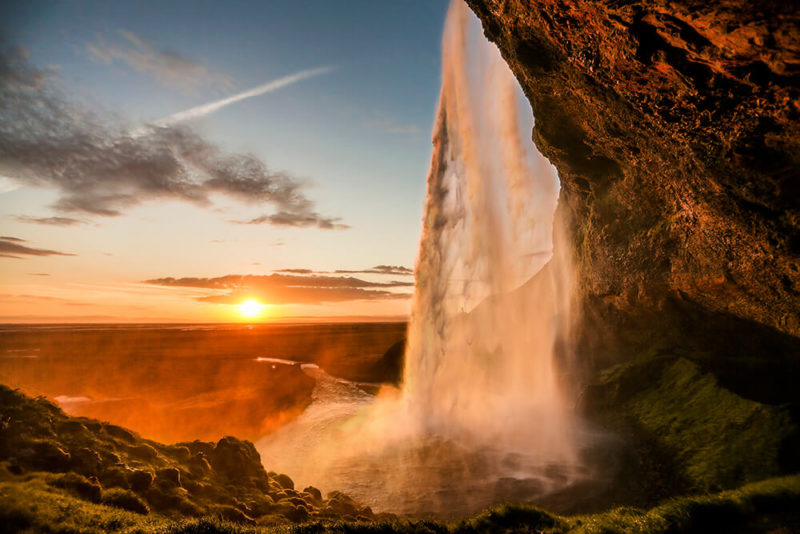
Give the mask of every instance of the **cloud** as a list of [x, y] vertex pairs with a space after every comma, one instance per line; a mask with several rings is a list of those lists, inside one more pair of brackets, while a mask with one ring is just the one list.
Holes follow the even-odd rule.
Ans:
[[367, 281], [351, 277], [319, 276], [301, 276], [290, 274], [273, 274], [269, 275], [230, 275], [213, 278], [162, 278], [144, 281], [144, 283], [169, 287], [185, 287], [215, 290], [217, 294], [199, 297], [197, 301], [225, 304], [237, 304], [251, 297], [269, 304], [320, 304], [324, 302], [337, 302], [359, 300], [381, 300], [410, 298], [410, 294], [390, 290], [395, 288], [410, 287], [412, 283], [396, 281], [383, 283]]
[[9, 192], [14, 191], [20, 188], [21, 184], [16, 181], [4, 176], [0, 176], [0, 194]]
[[242, 221], [236, 220], [231, 220], [232, 223], [244, 225], [250, 225], [267, 224], [275, 226], [298, 227], [316, 226], [322, 229], [349, 229], [351, 226], [338, 222], [342, 218], [334, 217], [322, 217], [317, 212], [301, 213], [295, 213], [282, 211], [274, 214], [264, 215], [251, 219]]
[[378, 265], [369, 269], [361, 270], [336, 270], [335, 273], [342, 274], [372, 274], [395, 275], [412, 275], [414, 274], [412, 269], [402, 266], [382, 265]]
[[15, 219], [21, 222], [34, 224], [58, 226], [70, 226], [80, 224], [86, 224], [86, 221], [67, 217], [36, 217], [20, 215], [15, 217]]
[[338, 218], [322, 216], [314, 208], [314, 203], [303, 193], [304, 183], [285, 172], [272, 171], [259, 159], [247, 154], [227, 153], [186, 126], [150, 126], [140, 135], [132, 136], [127, 126], [110, 124], [86, 110], [67, 103], [50, 90], [44, 74], [30, 67], [19, 52], [0, 52], [0, 174], [30, 186], [55, 189], [60, 195], [53, 208], [66, 213], [80, 213], [99, 216], [116, 216], [137, 205], [155, 200], [176, 200], [209, 207], [212, 195], [224, 195], [246, 204], [271, 205], [276, 212], [266, 216], [264, 223], [282, 226], [315, 227], [326, 229], [343, 228]]
[[159, 126], [167, 126], [201, 117], [215, 112], [222, 108], [237, 102], [278, 90], [303, 80], [330, 72], [334, 67], [321, 67], [302, 71], [271, 81], [256, 87], [216, 101], [191, 108], [171, 115], [155, 121], [152, 125]]
[[310, 269], [300, 268], [296, 268], [280, 269], [273, 272], [281, 273], [308, 274], [374, 274], [398, 276], [410, 276], [414, 274], [412, 269], [403, 266], [383, 265], [378, 265], [371, 268], [359, 270], [346, 270], [338, 269], [334, 271], [314, 271]]
[[67, 305], [68, 306], [90, 306], [90, 303], [71, 299], [43, 295], [25, 294], [0, 294], [0, 302], [8, 302], [13, 303], [22, 302], [26, 303], [32, 301], [42, 301]]
[[74, 256], [76, 255], [52, 250], [32, 248], [22, 244], [27, 241], [19, 238], [8, 236], [0, 236], [0, 257], [21, 259], [20, 255], [35, 256]]
[[379, 117], [366, 120], [363, 121], [363, 126], [367, 128], [380, 131], [385, 133], [402, 135], [415, 136], [419, 135], [423, 133], [422, 129], [413, 124], [399, 124], [391, 117], [380, 115]]
[[164, 50], [156, 50], [153, 46], [129, 31], [125, 30], [118, 30], [123, 42], [112, 44], [99, 37], [96, 42], [87, 44], [88, 51], [97, 59], [106, 64], [111, 64], [116, 61], [122, 62], [132, 69], [143, 74], [149, 75], [162, 85], [175, 87], [188, 88], [210, 85], [222, 90], [232, 90], [234, 86], [233, 82], [227, 76], [209, 71], [204, 65], [183, 57], [175, 52]]

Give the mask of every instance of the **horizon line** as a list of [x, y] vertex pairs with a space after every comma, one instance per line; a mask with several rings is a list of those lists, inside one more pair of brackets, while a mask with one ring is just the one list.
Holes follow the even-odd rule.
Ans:
[[121, 318], [109, 318], [105, 320], [98, 318], [94, 320], [87, 319], [67, 320], [55, 319], [49, 320], [45, 318], [25, 320], [17, 320], [0, 317], [0, 327], [9, 326], [66, 325], [237, 325], [248, 326], [295, 323], [328, 323], [357, 322], [394, 323], [407, 322], [411, 319], [410, 315], [363, 315], [341, 316], [289, 316], [281, 318], [259, 321], [193, 321], [171, 320], [145, 321], [141, 319], [125, 320]]

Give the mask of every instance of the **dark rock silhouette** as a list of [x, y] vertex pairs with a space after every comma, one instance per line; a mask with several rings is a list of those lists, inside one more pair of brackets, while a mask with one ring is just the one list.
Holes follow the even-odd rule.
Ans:
[[402, 339], [391, 346], [375, 364], [373, 372], [373, 377], [378, 381], [399, 385], [402, 381], [403, 377], [404, 361], [406, 346], [406, 340]]

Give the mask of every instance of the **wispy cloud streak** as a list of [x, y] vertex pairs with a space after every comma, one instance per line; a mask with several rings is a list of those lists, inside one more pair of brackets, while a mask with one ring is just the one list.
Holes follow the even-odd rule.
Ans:
[[269, 93], [307, 79], [331, 72], [335, 68], [327, 66], [301, 71], [278, 79], [220, 100], [191, 108], [165, 117], [154, 122], [154, 126], [168, 126], [208, 115], [239, 101]]
[[34, 248], [21, 244], [26, 242], [26, 240], [10, 236], [0, 236], [0, 257], [5, 258], [13, 258], [20, 259], [21, 255], [34, 256], [74, 256], [76, 255], [53, 250]]
[[25, 223], [56, 226], [71, 226], [81, 224], [86, 224], [86, 221], [67, 217], [37, 217], [22, 215], [14, 217], [17, 221]]

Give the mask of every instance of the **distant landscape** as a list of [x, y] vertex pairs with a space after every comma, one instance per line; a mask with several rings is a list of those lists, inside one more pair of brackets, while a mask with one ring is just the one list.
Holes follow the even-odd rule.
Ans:
[[301, 413], [310, 401], [314, 380], [302, 373], [298, 362], [317, 364], [331, 374], [352, 381], [378, 384], [398, 382], [402, 352], [395, 357], [394, 369], [387, 368], [381, 357], [405, 337], [406, 323], [309, 324], [127, 325], [0, 325], [0, 383], [9, 384], [32, 396], [45, 395], [71, 415], [92, 417], [130, 428], [147, 438], [168, 443], [196, 439], [215, 441], [229, 434], [254, 441]]

